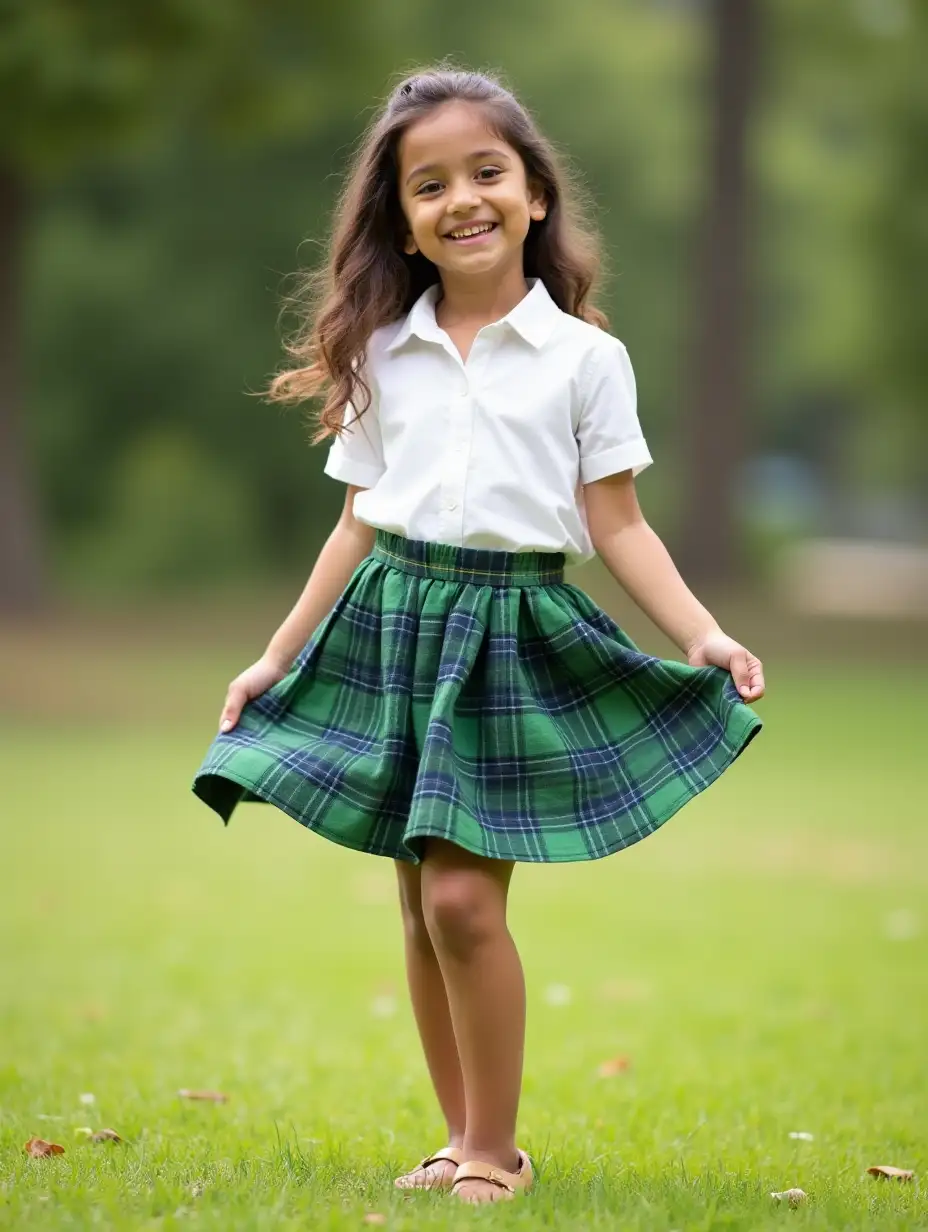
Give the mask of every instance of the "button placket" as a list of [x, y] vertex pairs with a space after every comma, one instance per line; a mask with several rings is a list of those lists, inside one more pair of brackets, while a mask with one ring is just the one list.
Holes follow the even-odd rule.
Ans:
[[443, 462], [440, 515], [445, 541], [463, 546], [465, 531], [465, 502], [472, 448], [480, 376], [492, 350], [493, 327], [484, 327], [475, 338], [466, 365], [456, 358], [456, 384], [449, 400], [449, 438]]
[[464, 543], [465, 523], [465, 503], [473, 446], [475, 423], [478, 414], [480, 378], [485, 366], [489, 361], [489, 352], [492, 348], [492, 326], [482, 328], [474, 340], [464, 373], [468, 388], [460, 396], [461, 404], [466, 406], [466, 414], [461, 416], [458, 422], [460, 431], [455, 440], [455, 448], [460, 459], [459, 480], [460, 484], [459, 519], [456, 528], [460, 543]]
[[443, 532], [446, 542], [463, 543], [463, 501], [467, 463], [466, 443], [469, 437], [469, 421], [471, 413], [471, 396], [466, 374], [461, 370], [458, 375], [456, 388], [451, 396], [448, 408], [449, 435], [444, 458], [440, 501]]

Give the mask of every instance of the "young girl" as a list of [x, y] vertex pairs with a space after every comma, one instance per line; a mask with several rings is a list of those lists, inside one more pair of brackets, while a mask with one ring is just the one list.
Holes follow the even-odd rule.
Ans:
[[[447, 1144], [395, 1182], [402, 1188], [445, 1188], [471, 1203], [508, 1198], [532, 1185], [531, 1162], [515, 1143], [526, 1011], [522, 970], [505, 915], [514, 862], [590, 861], [620, 850], [651, 833], [729, 767], [761, 727], [748, 704], [765, 693], [761, 661], [725, 634], [689, 591], [637, 504], [633, 477], [652, 461], [637, 419], [634, 377], [626, 352], [587, 297], [597, 268], [589, 230], [580, 226], [554, 153], [522, 106], [497, 82], [475, 73], [434, 69], [417, 74], [396, 88], [360, 148], [340, 203], [322, 303], [290, 351], [299, 364], [275, 378], [270, 396], [293, 401], [327, 390], [318, 438], [334, 436], [324, 471], [347, 486], [344, 508], [298, 601], [260, 659], [230, 683], [217, 734], [194, 780], [193, 791], [227, 822], [239, 801], [267, 801], [334, 842], [396, 861], [409, 988], [429, 1072], [447, 1125]], [[563, 567], [595, 554], [688, 659], [688, 665], [645, 655], [583, 591], [563, 581]]]

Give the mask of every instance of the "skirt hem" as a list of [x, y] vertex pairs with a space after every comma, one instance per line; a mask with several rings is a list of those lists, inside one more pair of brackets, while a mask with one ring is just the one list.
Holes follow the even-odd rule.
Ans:
[[[762, 721], [755, 714], [731, 715], [728, 723], [739, 728], [733, 740], [728, 741], [730, 753], [700, 784], [690, 787], [666, 805], [648, 828], [623, 836], [615, 843], [602, 850], [550, 855], [544, 857], [493, 853], [436, 829], [421, 827], [404, 834], [407, 841], [440, 838], [482, 858], [505, 860], [517, 863], [547, 864], [592, 862], [613, 855], [634, 845], [660, 828], [688, 803], [714, 783], [735, 761], [761, 729]], [[308, 830], [340, 846], [375, 856], [419, 865], [423, 859], [410, 850], [376, 850], [325, 825], [309, 823], [284, 801], [243, 775], [237, 775], [228, 767], [220, 773], [204, 772], [196, 777], [193, 787], [194, 794], [216, 812], [227, 826], [230, 821], [232, 810], [226, 815], [208, 790], [204, 792], [203, 788], [208, 780], [216, 779], [234, 783], [251, 793], [257, 799], [235, 802], [271, 804]]]

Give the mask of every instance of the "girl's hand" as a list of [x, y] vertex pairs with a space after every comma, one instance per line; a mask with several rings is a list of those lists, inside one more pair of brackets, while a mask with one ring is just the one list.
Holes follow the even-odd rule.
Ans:
[[693, 666], [717, 666], [729, 671], [744, 702], [758, 701], [765, 694], [765, 685], [762, 662], [744, 647], [722, 633], [718, 632], [709, 635], [691, 647], [688, 654], [688, 663]]
[[220, 717], [219, 730], [224, 733], [232, 729], [238, 721], [244, 705], [249, 701], [259, 696], [285, 677], [289, 669], [280, 663], [263, 656], [259, 660], [244, 671], [229, 684], [223, 710]]

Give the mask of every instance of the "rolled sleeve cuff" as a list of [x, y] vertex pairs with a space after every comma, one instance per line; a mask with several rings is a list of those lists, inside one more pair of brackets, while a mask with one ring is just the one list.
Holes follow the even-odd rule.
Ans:
[[637, 475], [653, 462], [647, 445], [642, 437], [587, 457], [580, 459], [580, 478], [584, 485], [613, 474], [617, 474], [630, 469]]
[[325, 474], [350, 485], [367, 488], [373, 488], [383, 474], [383, 470], [343, 456], [337, 457], [330, 451], [324, 469]]

